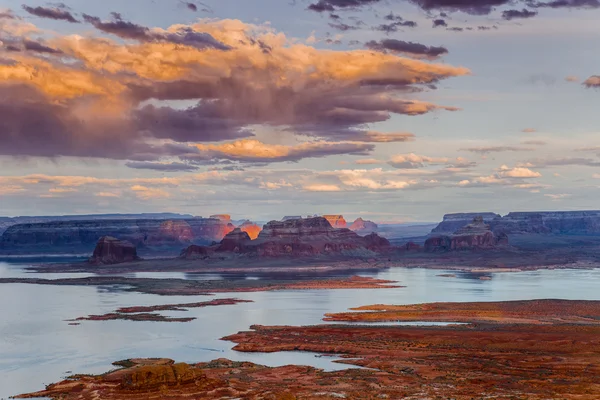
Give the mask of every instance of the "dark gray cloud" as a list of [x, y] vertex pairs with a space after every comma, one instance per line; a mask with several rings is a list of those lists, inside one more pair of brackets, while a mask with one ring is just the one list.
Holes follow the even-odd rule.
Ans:
[[373, 29], [384, 32], [387, 34], [397, 32], [400, 28], [405, 27], [413, 28], [417, 26], [417, 23], [413, 21], [404, 20], [401, 16], [393, 14], [391, 11], [389, 15], [388, 13], [384, 18], [384, 20], [389, 22], [387, 22], [376, 27]]
[[465, 29], [461, 27], [450, 27], [452, 28], [447, 28], [448, 31], [459, 32], [461, 32]]
[[600, 8], [600, 0], [556, 0], [554, 1], [548, 2], [528, 1], [527, 4], [529, 7], [536, 8], [589, 8], [593, 9]]
[[356, 30], [360, 28], [358, 26], [350, 25], [349, 25], [345, 23], [329, 23], [328, 25], [332, 28], [333, 28], [340, 31], [343, 31]]
[[40, 53], [57, 54], [61, 54], [64, 53], [60, 50], [49, 47], [41, 43], [34, 41], [29, 40], [25, 40], [24, 39], [23, 44], [25, 50]]
[[138, 162], [127, 162], [125, 165], [130, 168], [135, 169], [142, 169], [159, 171], [166, 172], [195, 171], [199, 167], [190, 164], [179, 162], [161, 163], [157, 162], [143, 161]]
[[519, 19], [524, 19], [531, 18], [537, 15], [539, 13], [538, 12], [525, 9], [519, 10], [513, 9], [509, 9], [511, 10], [506, 10], [502, 12], [502, 18], [506, 20]]
[[432, 59], [439, 58], [439, 57], [448, 53], [447, 49], [443, 47], [427, 46], [419, 43], [407, 42], [395, 39], [384, 39], [378, 42], [374, 41], [370, 41], [365, 44], [366, 47], [373, 50], [385, 52], [387, 51], [425, 57]]
[[194, 31], [191, 27], [180, 28], [177, 32], [163, 32], [151, 30], [147, 27], [127, 21], [123, 20], [120, 14], [112, 12], [113, 21], [103, 21], [97, 17], [83, 14], [84, 21], [91, 24], [97, 29], [103, 32], [115, 35], [124, 39], [130, 39], [142, 42], [164, 42], [194, 47], [200, 49], [212, 48], [223, 50], [230, 50], [230, 47], [218, 41], [208, 33]]
[[426, 11], [441, 10], [449, 11], [447, 12], [459, 11], [474, 15], [488, 15], [495, 7], [507, 4], [511, 1], [508, 0], [409, 0]]
[[69, 105], [56, 105], [32, 87], [24, 85], [0, 85], [0, 154], [16, 156], [39, 156], [50, 157], [67, 156], [100, 157], [122, 159], [127, 159], [136, 154], [145, 154], [156, 153], [157, 149], [139, 142], [139, 136], [127, 133], [127, 128], [122, 121], [112, 121], [105, 119], [101, 121], [83, 121], [72, 114]]
[[313, 11], [320, 12], [333, 12], [337, 10], [344, 9], [349, 9], [358, 8], [367, 5], [375, 4], [380, 2], [380, 0], [320, 0], [317, 2], [309, 5], [308, 9]]
[[445, 20], [441, 19], [436, 19], [434, 20], [433, 21], [433, 26], [434, 28], [439, 27], [446, 27], [448, 26]]
[[148, 105], [134, 112], [134, 120], [137, 127], [140, 131], [147, 132], [157, 138], [172, 139], [179, 142], [197, 142], [230, 140], [250, 137], [255, 135], [243, 127], [243, 122], [239, 122], [232, 118], [228, 118], [224, 111], [218, 103], [201, 103], [195, 106], [182, 110], [169, 107], [156, 107], [152, 105]]
[[62, 20], [67, 21], [71, 23], [79, 23], [79, 21], [67, 10], [57, 7], [53, 8], [43, 7], [31, 7], [26, 5], [22, 5], [23, 9], [30, 14], [43, 18], [58, 20]]
[[185, 3], [186, 7], [190, 10], [196, 12], [198, 11], [198, 8], [196, 4], [190, 2], [186, 2], [188, 3]]

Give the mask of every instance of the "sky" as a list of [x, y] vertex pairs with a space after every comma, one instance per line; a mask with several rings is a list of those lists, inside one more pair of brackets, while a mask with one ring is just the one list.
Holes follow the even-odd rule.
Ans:
[[0, 216], [107, 213], [178, 212], [202, 216], [220, 213], [257, 220], [278, 219], [285, 215], [340, 214], [383, 222], [439, 221], [444, 213], [460, 212], [598, 209], [600, 190], [600, 52], [596, 49], [600, 26], [600, 0], [206, 0], [202, 1], [156, 0], [101, 1], [66, 0], [62, 3], [0, 0]]

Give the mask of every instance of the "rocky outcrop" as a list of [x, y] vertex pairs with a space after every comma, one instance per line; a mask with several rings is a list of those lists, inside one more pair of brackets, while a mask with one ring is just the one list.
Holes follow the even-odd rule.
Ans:
[[378, 225], [372, 221], [364, 220], [361, 218], [357, 218], [352, 224], [349, 228], [351, 230], [358, 233], [363, 234], [374, 232], [376, 232], [378, 228]]
[[504, 234], [496, 234], [491, 230], [490, 225], [486, 224], [482, 216], [476, 216], [471, 223], [457, 230], [454, 234], [432, 237], [426, 240], [425, 245], [425, 250], [429, 252], [464, 250], [493, 249], [508, 244], [508, 237]]
[[460, 214], [448, 214], [444, 216], [444, 220], [430, 233], [433, 235], [447, 235], [469, 224], [474, 216], [482, 216], [494, 232], [508, 234], [556, 234], [579, 235], [600, 235], [600, 211], [591, 210], [589, 211], [566, 211], [544, 212], [512, 212], [504, 216], [491, 213], [476, 214], [472, 213]]
[[98, 238], [104, 236], [117, 237], [130, 242], [137, 247], [144, 250], [181, 249], [182, 245], [197, 244], [209, 244], [213, 241], [219, 241], [228, 233], [234, 229], [233, 225], [217, 219], [193, 218], [189, 219], [161, 220], [157, 219], [141, 220], [130, 219], [108, 220], [96, 220], [62, 221], [25, 224], [20, 224], [9, 227], [0, 238], [0, 251], [4, 253], [58, 253], [91, 252]]
[[302, 219], [302, 216], [284, 216], [282, 220], [283, 221], [285, 221], [297, 219]]
[[228, 214], [217, 214], [209, 216], [212, 219], [217, 219], [223, 222], [230, 223], [231, 221], [231, 216]]
[[135, 261], [139, 259], [136, 248], [133, 244], [127, 241], [117, 239], [113, 237], [105, 236], [99, 239], [92, 256], [89, 261], [91, 264], [117, 264], [127, 262]]
[[252, 240], [247, 232], [243, 231], [239, 228], [235, 228], [233, 231], [227, 234], [216, 248], [216, 252], [222, 252], [243, 253], [248, 251], [251, 245]]
[[346, 221], [342, 215], [323, 215], [323, 219], [324, 218], [330, 223], [333, 228], [347, 228], [347, 223]]
[[509, 234], [529, 233], [546, 234], [575, 234], [590, 235], [600, 234], [600, 211], [562, 211], [558, 212], [512, 212], [502, 217], [492, 221], [492, 229], [497, 232], [503, 232]]
[[417, 252], [422, 250], [422, 246], [416, 243], [412, 242], [408, 242], [401, 247], [401, 250], [403, 250], [411, 252]]
[[382, 252], [390, 250], [391, 246], [388, 240], [373, 233], [363, 237], [346, 228], [336, 229], [323, 217], [314, 217], [316, 218], [296, 219], [284, 221], [272, 221], [266, 224], [255, 240], [251, 240], [249, 234], [238, 228], [230, 233], [219, 243], [209, 247], [199, 246], [192, 246], [182, 252], [181, 257], [191, 259], [206, 258], [214, 254], [233, 253], [267, 257], [291, 256], [295, 257], [310, 256], [325, 254], [340, 254], [346, 251], [361, 251]]
[[259, 255], [269, 257], [286, 255], [299, 256], [308, 256], [320, 254], [326, 254], [341, 253], [348, 250], [364, 249], [378, 252], [387, 250], [391, 247], [389, 241], [374, 234], [366, 237], [362, 237], [346, 228], [334, 229], [325, 217], [314, 217], [316, 218], [297, 219], [285, 221], [272, 221], [265, 225], [254, 244]]
[[214, 247], [207, 246], [191, 245], [186, 248], [180, 253], [180, 258], [190, 260], [206, 259], [210, 257], [215, 251]]
[[239, 225], [240, 229], [245, 232], [249, 235], [251, 239], [256, 239], [261, 231], [262, 229], [260, 226], [250, 221], [246, 221]]
[[456, 213], [443, 215], [443, 221], [434, 228], [431, 232], [432, 235], [447, 235], [452, 234], [458, 230], [471, 223], [475, 217], [482, 217], [485, 222], [489, 223], [495, 219], [502, 217], [498, 214], [487, 212], [482, 213]]

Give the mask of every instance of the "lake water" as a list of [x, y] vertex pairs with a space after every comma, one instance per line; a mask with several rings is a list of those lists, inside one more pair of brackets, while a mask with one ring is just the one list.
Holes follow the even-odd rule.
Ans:
[[[275, 325], [297, 325], [320, 324], [324, 313], [345, 311], [351, 307], [380, 303], [389, 304], [407, 304], [444, 301], [494, 301], [550, 298], [600, 300], [600, 270], [543, 270], [527, 272], [486, 274], [491, 280], [478, 279], [483, 275], [437, 270], [395, 268], [361, 275], [399, 281], [406, 288], [384, 289], [287, 291], [223, 294], [215, 296], [162, 296], [121, 292], [110, 287], [91, 287], [0, 284], [0, 400], [16, 394], [43, 389], [45, 384], [55, 382], [72, 373], [100, 373], [109, 370], [113, 361], [136, 357], [165, 357], [188, 362], [207, 361], [223, 357], [235, 360], [245, 360], [273, 366], [289, 364], [305, 364], [327, 369], [342, 369], [348, 367], [331, 362], [336, 358], [318, 357], [311, 353], [287, 352], [266, 354], [256, 353], [239, 353], [231, 350], [233, 343], [218, 340], [224, 336], [248, 329], [252, 324]], [[191, 309], [187, 312], [168, 312], [163, 315], [194, 317], [198, 319], [188, 323], [113, 321], [84, 321], [78, 326], [70, 326], [65, 320], [92, 314], [103, 314], [124, 306], [186, 303], [234, 296], [255, 301], [236, 305]], [[87, 276], [91, 274], [30, 274], [23, 271], [24, 265], [0, 263], [0, 277], [43, 277], [50, 278]], [[153, 273], [151, 277], [173, 277], [191, 279], [219, 279], [232, 277], [219, 275]], [[238, 279], [261, 279], [260, 274], [234, 276]], [[457, 274], [456, 278], [437, 276], [445, 273]]]

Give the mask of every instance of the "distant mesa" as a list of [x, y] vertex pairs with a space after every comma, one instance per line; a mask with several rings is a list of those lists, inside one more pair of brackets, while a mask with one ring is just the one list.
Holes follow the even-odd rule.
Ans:
[[347, 228], [347, 223], [343, 216], [341, 215], [323, 215], [323, 219], [324, 218], [330, 223], [333, 228], [338, 228], [336, 229], [343, 228]]
[[290, 219], [284, 221], [272, 221], [266, 224], [260, 232], [255, 240], [252, 240], [249, 234], [238, 228], [226, 235], [224, 239], [218, 244], [206, 247], [198, 246], [191, 246], [182, 252], [181, 257], [188, 259], [206, 258], [221, 253], [234, 253], [262, 257], [276, 257], [289, 256], [296, 257], [335, 254], [372, 255], [377, 252], [389, 251], [391, 246], [388, 240], [373, 233], [364, 237], [346, 228], [333, 228], [327, 219], [322, 217]]
[[298, 219], [302, 219], [302, 216], [284, 216], [282, 220], [283, 221], [293, 220]]
[[357, 218], [352, 224], [349, 228], [351, 230], [358, 233], [366, 233], [377, 232], [378, 228], [378, 225], [372, 221], [364, 220], [361, 218]]
[[453, 233], [469, 224], [477, 217], [482, 217], [484, 222], [489, 223], [497, 218], [502, 218], [499, 214], [488, 212], [481, 213], [456, 213], [444, 215], [442, 222], [431, 231], [432, 234], [445, 235], [453, 234]]
[[93, 253], [92, 259], [91, 257], [88, 263], [95, 264], [117, 264], [139, 260], [136, 247], [130, 242], [118, 239], [108, 236], [104, 236], [99, 239]]
[[502, 233], [497, 234], [492, 231], [490, 225], [485, 223], [483, 216], [475, 216], [471, 223], [458, 229], [453, 235], [444, 235], [428, 238], [425, 243], [425, 251], [430, 252], [452, 251], [463, 250], [492, 249], [508, 245], [508, 238], [506, 234]]
[[482, 216], [484, 221], [490, 225], [491, 230], [497, 233], [514, 234], [552, 234], [583, 235], [600, 235], [600, 210], [588, 210], [586, 211], [561, 211], [539, 212], [511, 212], [504, 216], [493, 213], [474, 213], [446, 214], [441, 223], [431, 231], [431, 235], [448, 235], [469, 224], [475, 216]]
[[209, 217], [212, 219], [217, 219], [223, 222], [227, 222], [227, 223], [231, 222], [231, 216], [228, 214], [216, 214]]

